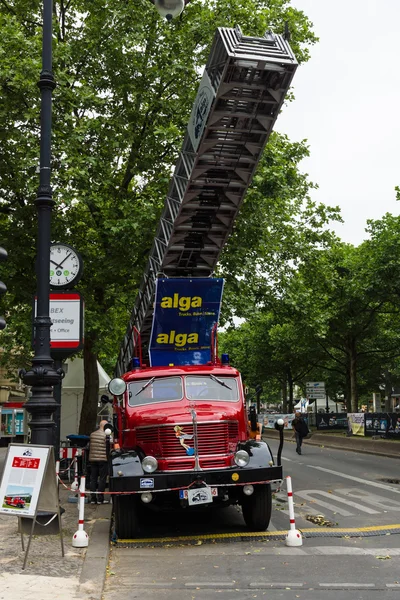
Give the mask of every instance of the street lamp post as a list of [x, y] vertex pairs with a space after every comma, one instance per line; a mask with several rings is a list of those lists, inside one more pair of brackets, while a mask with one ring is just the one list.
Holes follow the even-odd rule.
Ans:
[[34, 321], [34, 356], [30, 370], [21, 372], [24, 383], [32, 387], [32, 394], [24, 407], [30, 413], [31, 443], [41, 445], [54, 445], [54, 425], [53, 415], [58, 405], [53, 396], [53, 386], [60, 382], [61, 371], [56, 371], [50, 353], [50, 334], [51, 320], [49, 316], [49, 295], [50, 291], [49, 270], [52, 210], [54, 203], [50, 182], [51, 168], [51, 131], [52, 109], [52, 93], [56, 85], [52, 71], [52, 0], [44, 0], [43, 13], [42, 68], [38, 84], [41, 93], [40, 154], [40, 173], [39, 186], [35, 202], [38, 218], [38, 231], [36, 268], [37, 286], [37, 309]]

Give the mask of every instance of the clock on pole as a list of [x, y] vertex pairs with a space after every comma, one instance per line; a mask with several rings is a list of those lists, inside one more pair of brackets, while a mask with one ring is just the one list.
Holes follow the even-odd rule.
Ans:
[[50, 287], [57, 289], [70, 289], [81, 279], [83, 265], [82, 260], [78, 252], [73, 248], [67, 244], [63, 243], [55, 243], [50, 245]]

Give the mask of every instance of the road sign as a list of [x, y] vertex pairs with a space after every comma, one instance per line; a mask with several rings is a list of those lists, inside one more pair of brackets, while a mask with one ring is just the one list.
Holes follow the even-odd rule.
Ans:
[[313, 399], [325, 399], [326, 395], [325, 387], [325, 383], [323, 382], [306, 382], [306, 394], [308, 398]]
[[321, 388], [324, 392], [325, 388], [325, 382], [306, 382], [306, 386], [307, 390], [308, 388], [316, 390], [321, 390]]

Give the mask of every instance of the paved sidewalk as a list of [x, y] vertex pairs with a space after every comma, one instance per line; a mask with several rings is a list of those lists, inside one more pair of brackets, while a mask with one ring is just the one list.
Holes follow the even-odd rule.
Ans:
[[[85, 521], [84, 528], [89, 536], [89, 548], [72, 548], [72, 538], [78, 527], [78, 504], [69, 502], [67, 497], [75, 497], [75, 493], [68, 490], [60, 485], [60, 504], [65, 510], [62, 519], [65, 557], [61, 555], [60, 535], [34, 535], [31, 542], [26, 568], [22, 570], [25, 554], [22, 549], [17, 517], [0, 514], [0, 600], [20, 600], [26, 596], [41, 600], [101, 600], [109, 553], [109, 537], [111, 514], [111, 504], [101, 505], [85, 504]], [[5, 457], [7, 448], [0, 448], [0, 460]], [[24, 534], [25, 550], [30, 536]]]

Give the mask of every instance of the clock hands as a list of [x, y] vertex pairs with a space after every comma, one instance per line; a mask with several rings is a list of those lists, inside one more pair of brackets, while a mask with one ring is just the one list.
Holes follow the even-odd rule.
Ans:
[[66, 260], [71, 256], [72, 252], [70, 252], [62, 261], [58, 266], [61, 267]]
[[72, 253], [70, 252], [62, 261], [60, 264], [58, 264], [54, 261], [50, 259], [50, 263], [51, 261], [56, 267], [57, 268], [61, 268], [63, 264], [69, 257]]

